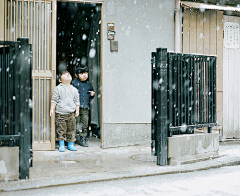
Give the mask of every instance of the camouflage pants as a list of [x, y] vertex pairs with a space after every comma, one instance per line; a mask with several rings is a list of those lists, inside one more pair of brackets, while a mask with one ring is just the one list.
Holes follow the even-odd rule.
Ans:
[[68, 114], [62, 114], [56, 113], [56, 126], [57, 136], [57, 140], [65, 140], [67, 142], [75, 142], [76, 138], [75, 137], [76, 129], [76, 125], [75, 112]]
[[79, 116], [76, 118], [77, 130], [77, 131], [81, 132], [78, 134], [82, 137], [86, 137], [87, 135], [88, 126], [89, 116], [89, 109], [80, 108]]

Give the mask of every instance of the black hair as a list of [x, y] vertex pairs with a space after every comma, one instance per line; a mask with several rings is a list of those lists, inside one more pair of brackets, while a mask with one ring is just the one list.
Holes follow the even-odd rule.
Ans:
[[70, 72], [66, 70], [62, 71], [60, 76], [61, 76], [67, 73], [70, 75]]
[[89, 71], [87, 65], [79, 64], [81, 65], [76, 65], [74, 69], [75, 74], [77, 74], [77, 75], [81, 73], [84, 73]]
[[61, 72], [59, 72], [61, 73], [57, 75], [57, 80], [58, 82], [60, 78], [61, 81], [61, 76], [67, 73], [70, 75], [71, 75], [69, 71], [65, 70]]

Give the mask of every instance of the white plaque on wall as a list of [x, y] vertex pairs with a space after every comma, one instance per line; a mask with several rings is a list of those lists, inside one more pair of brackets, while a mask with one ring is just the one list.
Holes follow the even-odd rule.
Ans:
[[238, 23], [230, 22], [224, 22], [224, 46], [225, 48], [229, 48], [238, 49], [239, 47], [239, 25]]

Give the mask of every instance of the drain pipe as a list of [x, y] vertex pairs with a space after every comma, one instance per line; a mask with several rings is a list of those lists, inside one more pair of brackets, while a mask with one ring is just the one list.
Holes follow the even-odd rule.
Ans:
[[177, 53], [181, 53], [180, 44], [181, 33], [180, 28], [181, 23], [180, 16], [180, 0], [175, 0], [175, 13], [174, 11], [175, 15], [175, 52]]

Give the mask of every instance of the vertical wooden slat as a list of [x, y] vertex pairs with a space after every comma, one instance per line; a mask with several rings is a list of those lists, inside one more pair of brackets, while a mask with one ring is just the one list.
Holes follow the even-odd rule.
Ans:
[[24, 37], [24, 0], [22, 2], [22, 15], [21, 13], [22, 21], [22, 27], [21, 36]]
[[39, 2], [38, 18], [38, 28], [39, 26], [38, 31], [38, 37], [39, 35], [38, 40], [38, 50], [37, 48], [38, 54], [38, 71], [39, 71], [41, 67], [40, 63], [42, 62], [40, 62], [41, 56], [41, 51], [42, 53], [41, 48], [41, 2]]
[[18, 36], [18, 22], [19, 24], [18, 17], [18, 8], [19, 4], [18, 0], [16, 0], [16, 25], [15, 32], [16, 30], [16, 35], [15, 39], [17, 40]]
[[19, 23], [18, 21], [19, 26], [18, 27], [20, 28], [18, 34], [19, 37], [22, 37], [21, 32], [21, 28], [22, 24], [20, 23], [22, 23], [21, 16], [21, 11], [22, 1], [20, 1], [19, 6], [19, 10], [17, 11], [19, 11], [18, 15], [18, 19]]
[[196, 52], [200, 54], [203, 54], [203, 38], [204, 40], [203, 33], [203, 12], [202, 12], [198, 10], [197, 13], [197, 45], [196, 49], [197, 48]]
[[45, 29], [44, 34], [44, 39], [45, 37], [44, 42], [45, 40], [44, 47], [44, 62], [43, 60], [44, 68], [45, 73], [46, 72], [46, 68], [47, 64], [46, 60], [47, 54], [46, 49], [47, 43], [46, 45], [47, 37], [47, 33], [46, 29], [47, 23], [47, 4], [46, 0], [45, 1], [45, 18], [44, 31]]
[[210, 12], [210, 41], [209, 39], [210, 43], [210, 55], [216, 55], [217, 53], [217, 48], [216, 45], [217, 47], [216, 43], [217, 45], [216, 38], [217, 40], [216, 35], [216, 31], [217, 25], [216, 27], [217, 15], [217, 11], [213, 10], [208, 11]]
[[204, 54], [208, 55], [210, 54], [209, 47], [209, 31], [210, 33], [209, 28], [209, 10], [205, 10], [204, 15], [204, 24], [203, 22], [204, 28], [204, 52], [203, 50]]
[[[223, 11], [217, 11], [217, 58], [217, 75], [216, 73], [217, 79], [217, 119], [219, 125], [222, 125], [223, 113]], [[222, 132], [221, 130], [220, 136], [222, 136]]]
[[[35, 139], [35, 106], [36, 108], [35, 104], [33, 104], [33, 105], [32, 110], [32, 126], [33, 124], [32, 129], [32, 141], [36, 140]], [[32, 78], [32, 88], [33, 86], [32, 91], [32, 97], [33, 103], [34, 103], [35, 99], [36, 99], [35, 96], [35, 78]]]
[[12, 0], [10, 2], [10, 41], [12, 41], [12, 31], [11, 33], [12, 25]]
[[32, 42], [33, 46], [32, 44], [33, 52], [33, 62], [32, 69], [34, 73], [35, 69], [35, 62], [36, 64], [35, 58], [36, 54], [35, 53], [35, 39], [36, 41], [35, 32], [35, 24], [36, 26], [35, 21], [35, 12], [36, 8], [35, 4], [35, 0], [34, 0], [33, 7], [33, 37]]
[[190, 25], [190, 53], [196, 53], [196, 42], [197, 44], [196, 39], [197, 34], [196, 31], [196, 9], [191, 9]]
[[10, 9], [13, 9], [13, 13], [12, 11], [13, 15], [13, 26], [11, 31], [13, 39], [13, 41], [17, 41], [16, 32], [16, 22], [17, 18], [15, 12], [16, 14], [15, 8], [16, 10], [16, 6], [15, 3], [17, 2], [13, 1], [13, 8]]
[[183, 50], [182, 48], [184, 54], [185, 53], [189, 53], [189, 43], [190, 33], [189, 35], [190, 31], [189, 33], [190, 23], [190, 10], [186, 8], [184, 8], [183, 23]]
[[[31, 10], [32, 10], [33, 13], [30, 15], [33, 16], [32, 21], [32, 29], [33, 27], [32, 31], [33, 35], [32, 36], [32, 56], [33, 54], [32, 62], [33, 60], [32, 67], [32, 72], [36, 71], [35, 70], [35, 61], [36, 63], [35, 58], [36, 57], [35, 50], [35, 39], [36, 41], [35, 32], [35, 13], [36, 7], [35, 3], [36, 4], [35, 0], [33, 2], [33, 6]], [[35, 121], [36, 117], [35, 116], [36, 108], [36, 104], [33, 104], [32, 112], [33, 116], [32, 118], [33, 120], [33, 127], [34, 127], [32, 135], [33, 141], [32, 139], [33, 143], [35, 141], [35, 137], [37, 133], [35, 129], [35, 123], [38, 123], [36, 122]], [[34, 97], [35, 95], [35, 89], [36, 91], [35, 85], [36, 87], [35, 82], [35, 77], [32, 78], [33, 82], [33, 88], [32, 92], [33, 98], [33, 103], [36, 103], [36, 97]], [[33, 144], [33, 148], [34, 150], [34, 146]]]
[[27, 17], [28, 21], [27, 25], [28, 23], [27, 28], [27, 37], [31, 38], [30, 37], [30, 0], [28, 0], [28, 16]]
[[[46, 78], [43, 79], [44, 84], [43, 93], [43, 130], [47, 129], [46, 128], [46, 120], [47, 116], [46, 115], [46, 103], [47, 105], [46, 101], [47, 103], [46, 98]], [[43, 131], [43, 142], [46, 143], [46, 131]]]
[[[51, 22], [50, 24], [50, 18], [48, 18], [47, 25], [48, 23], [47, 28], [47, 38], [46, 36], [47, 40], [47, 45], [50, 46], [50, 42], [51, 36], [50, 38], [50, 33], [51, 25], [50, 27]], [[46, 61], [48, 62], [46, 62], [48, 66], [47, 67], [48, 70], [50, 70], [50, 63], [51, 65], [50, 60], [50, 47], [48, 47], [47, 49], [46, 47], [47, 53], [46, 59], [48, 59]], [[49, 15], [49, 11], [47, 8], [48, 12], [48, 17]]]
[[[57, 28], [56, 24], [57, 18], [57, 2], [58, 1], [54, 0], [52, 2], [52, 45], [51, 43], [52, 49], [52, 63], [51, 61], [52, 67], [51, 66], [52, 74], [51, 89], [51, 93], [56, 85], [56, 46]], [[51, 119], [51, 149], [54, 150], [55, 148], [55, 142], [52, 141], [55, 141], [55, 117], [54, 117], [52, 118]]]
[[[4, 35], [3, 36], [4, 40], [7, 40], [7, 35], [6, 37], [7, 33], [7, 23], [5, 19], [4, 21], [4, 28], [5, 26], [3, 33], [4, 31]], [[4, 8], [5, 12], [4, 13], [6, 14], [4, 15], [6, 19], [7, 17], [7, 2], [5, 1], [1, 3], [4, 3]]]
[[41, 128], [41, 114], [40, 109], [41, 101], [40, 103], [41, 97], [41, 92], [40, 94], [41, 87], [40, 82], [41, 84], [41, 79], [42, 78], [38, 77], [38, 108], [36, 108], [38, 115], [38, 123], [37, 121], [38, 127], [38, 143], [40, 143], [40, 138], [41, 130], [40, 132]]

